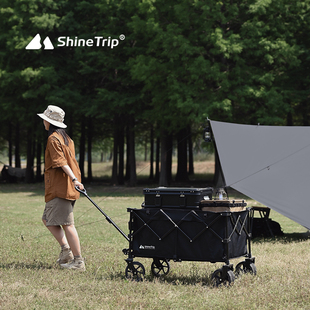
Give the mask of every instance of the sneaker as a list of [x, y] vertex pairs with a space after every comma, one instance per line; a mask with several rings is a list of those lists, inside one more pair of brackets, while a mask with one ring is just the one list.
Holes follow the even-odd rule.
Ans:
[[59, 255], [59, 259], [58, 257], [57, 262], [59, 264], [64, 264], [72, 261], [74, 258], [73, 254], [70, 248], [64, 248], [66, 249], [62, 249]]
[[60, 264], [60, 266], [66, 269], [70, 269], [75, 270], [84, 271], [86, 270], [85, 265], [83, 258], [75, 258], [75, 259], [68, 263], [64, 264]]

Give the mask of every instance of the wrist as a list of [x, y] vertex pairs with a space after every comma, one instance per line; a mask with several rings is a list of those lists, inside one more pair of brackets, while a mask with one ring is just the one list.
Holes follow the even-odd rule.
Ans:
[[75, 176], [72, 180], [72, 182], [78, 181], [78, 180]]

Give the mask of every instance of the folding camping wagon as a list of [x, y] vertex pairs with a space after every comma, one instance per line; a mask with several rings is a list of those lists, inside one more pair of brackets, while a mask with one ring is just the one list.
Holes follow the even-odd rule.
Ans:
[[[224, 262], [222, 268], [216, 270], [210, 278], [215, 285], [234, 282], [235, 274], [249, 272], [256, 274], [255, 258], [251, 254], [251, 223], [253, 216], [253, 211], [248, 207], [245, 200], [212, 200], [212, 188], [173, 188], [160, 187], [151, 189], [144, 189], [144, 201], [140, 209], [130, 208], [126, 209], [130, 214], [128, 236], [95, 204], [85, 191], [79, 191], [87, 197], [106, 218], [126, 239], [129, 243], [129, 248], [122, 251], [127, 256], [125, 273], [125, 277], [140, 281], [145, 277], [145, 269], [142, 263], [134, 260], [138, 257], [145, 258], [152, 258], [151, 271], [155, 277], [167, 275], [170, 269], [169, 260], [177, 261]], [[231, 259], [244, 257], [244, 260], [238, 263], [234, 269]]]

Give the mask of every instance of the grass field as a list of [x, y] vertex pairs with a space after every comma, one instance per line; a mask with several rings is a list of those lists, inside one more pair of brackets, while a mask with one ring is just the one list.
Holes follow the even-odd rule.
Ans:
[[[75, 213], [76, 226], [80, 236], [83, 255], [86, 259], [86, 272], [82, 273], [60, 269], [55, 263], [60, 250], [56, 242], [41, 222], [41, 216], [44, 206], [44, 191], [43, 184], [30, 185], [20, 184], [11, 185], [0, 184], [0, 216], [1, 220], [0, 239], [0, 309], [223, 309], [310, 309], [310, 239], [306, 229], [281, 215], [272, 211], [270, 217], [280, 223], [285, 236], [274, 239], [257, 239], [252, 241], [252, 253], [256, 258], [257, 276], [246, 274], [236, 279], [232, 286], [215, 288], [210, 283], [210, 275], [223, 263], [195, 262], [172, 262], [169, 274], [163, 279], [154, 278], [149, 270], [153, 259], [143, 258], [135, 258], [145, 266], [146, 274], [144, 282], [132, 282], [125, 278], [126, 258], [121, 249], [128, 247], [128, 243], [105, 219], [85, 197], [81, 197], [77, 203]], [[142, 188], [110, 187], [91, 185], [86, 188], [90, 196], [127, 234], [129, 215], [126, 208], [140, 208], [143, 199]], [[257, 202], [247, 199], [248, 205], [257, 205]], [[231, 260], [234, 265], [241, 260]], [[241, 196], [235, 192], [236, 198]]]

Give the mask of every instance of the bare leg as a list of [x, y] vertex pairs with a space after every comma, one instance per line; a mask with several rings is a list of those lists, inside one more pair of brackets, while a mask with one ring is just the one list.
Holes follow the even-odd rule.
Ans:
[[62, 226], [46, 226], [46, 221], [44, 220], [42, 220], [44, 224], [49, 230], [53, 235], [60, 245], [60, 246], [67, 245], [68, 243], [66, 237], [62, 228], [60, 227]]
[[80, 243], [79, 239], [78, 234], [74, 225], [64, 225], [63, 228], [65, 232], [66, 238], [73, 254], [75, 256], [80, 256], [81, 254]]

